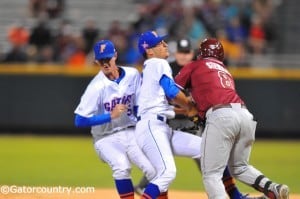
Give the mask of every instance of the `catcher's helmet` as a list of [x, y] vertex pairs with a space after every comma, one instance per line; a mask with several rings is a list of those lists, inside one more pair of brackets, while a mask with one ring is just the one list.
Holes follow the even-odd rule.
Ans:
[[209, 57], [213, 57], [221, 61], [225, 60], [224, 59], [224, 52], [223, 47], [221, 43], [221, 42], [214, 38], [206, 38], [201, 42], [199, 50], [199, 56], [202, 58]]

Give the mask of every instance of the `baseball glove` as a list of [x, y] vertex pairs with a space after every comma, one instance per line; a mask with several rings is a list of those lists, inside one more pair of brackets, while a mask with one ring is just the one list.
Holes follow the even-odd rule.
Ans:
[[205, 125], [205, 121], [198, 116], [199, 115], [195, 115], [191, 117], [189, 117], [189, 120], [193, 122], [196, 126], [199, 126], [204, 127]]

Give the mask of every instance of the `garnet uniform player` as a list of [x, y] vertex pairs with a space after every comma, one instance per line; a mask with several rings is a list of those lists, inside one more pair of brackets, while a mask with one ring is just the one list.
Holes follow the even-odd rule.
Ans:
[[185, 66], [175, 78], [176, 83], [185, 88], [190, 88], [192, 97], [196, 104], [199, 114], [202, 119], [206, 119], [206, 125], [202, 136], [201, 153], [201, 167], [204, 185], [210, 199], [223, 199], [227, 198], [224, 186], [221, 179], [224, 170], [227, 164], [233, 176], [237, 179], [249, 185], [262, 192], [271, 199], [287, 199], [289, 195], [289, 190], [288, 186], [272, 182], [269, 178], [265, 177], [262, 173], [252, 166], [248, 162], [252, 146], [255, 136], [256, 123], [253, 119], [253, 115], [247, 109], [244, 102], [236, 92], [233, 78], [223, 63], [224, 55], [222, 44], [216, 39], [210, 38], [205, 40], [200, 44], [199, 53], [199, 59]]

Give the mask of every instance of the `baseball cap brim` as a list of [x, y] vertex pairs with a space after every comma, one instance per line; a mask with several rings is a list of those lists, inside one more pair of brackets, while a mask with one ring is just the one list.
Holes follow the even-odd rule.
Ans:
[[150, 48], [154, 47], [162, 41], [166, 39], [168, 35], [163, 35], [165, 36], [160, 36], [156, 37], [156, 41], [154, 42], [152, 42], [154, 43], [147, 48]]
[[95, 58], [98, 60], [111, 58], [116, 54], [114, 53], [109, 53], [111, 54], [100, 55], [97, 57]]

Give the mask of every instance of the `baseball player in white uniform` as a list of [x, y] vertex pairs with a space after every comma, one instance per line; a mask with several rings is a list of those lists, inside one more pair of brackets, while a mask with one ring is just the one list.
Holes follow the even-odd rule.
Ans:
[[136, 119], [134, 112], [136, 101], [136, 96], [139, 90], [140, 83], [140, 73], [134, 68], [116, 66], [117, 53], [112, 42], [108, 40], [101, 40], [94, 45], [95, 61], [102, 69], [93, 79], [89, 84], [84, 93], [78, 106], [75, 111], [75, 125], [78, 127], [91, 127], [91, 133], [94, 139], [94, 146], [100, 158], [110, 166], [113, 172], [113, 177], [115, 181], [116, 188], [121, 199], [134, 199], [134, 190], [130, 175], [131, 167], [131, 162], [138, 166], [150, 181], [155, 175], [155, 171], [149, 161], [137, 145], [134, 134], [134, 127], [136, 123]]
[[140, 53], [146, 58], [143, 67], [141, 88], [138, 97], [138, 122], [136, 126], [136, 138], [139, 145], [156, 170], [156, 176], [150, 182], [145, 189], [142, 198], [146, 199], [167, 198], [167, 191], [169, 186], [176, 176], [176, 168], [173, 154], [195, 158], [200, 158], [200, 152], [201, 138], [198, 136], [178, 131], [173, 131], [167, 124], [168, 120], [175, 117], [174, 107], [169, 105], [169, 101], [177, 104], [187, 110], [187, 115], [193, 115], [197, 114], [192, 103], [178, 88], [174, 83], [170, 66], [166, 60], [169, 55], [167, 45], [163, 40], [164, 38], [159, 36], [153, 31], [148, 31], [141, 34], [138, 44]]

